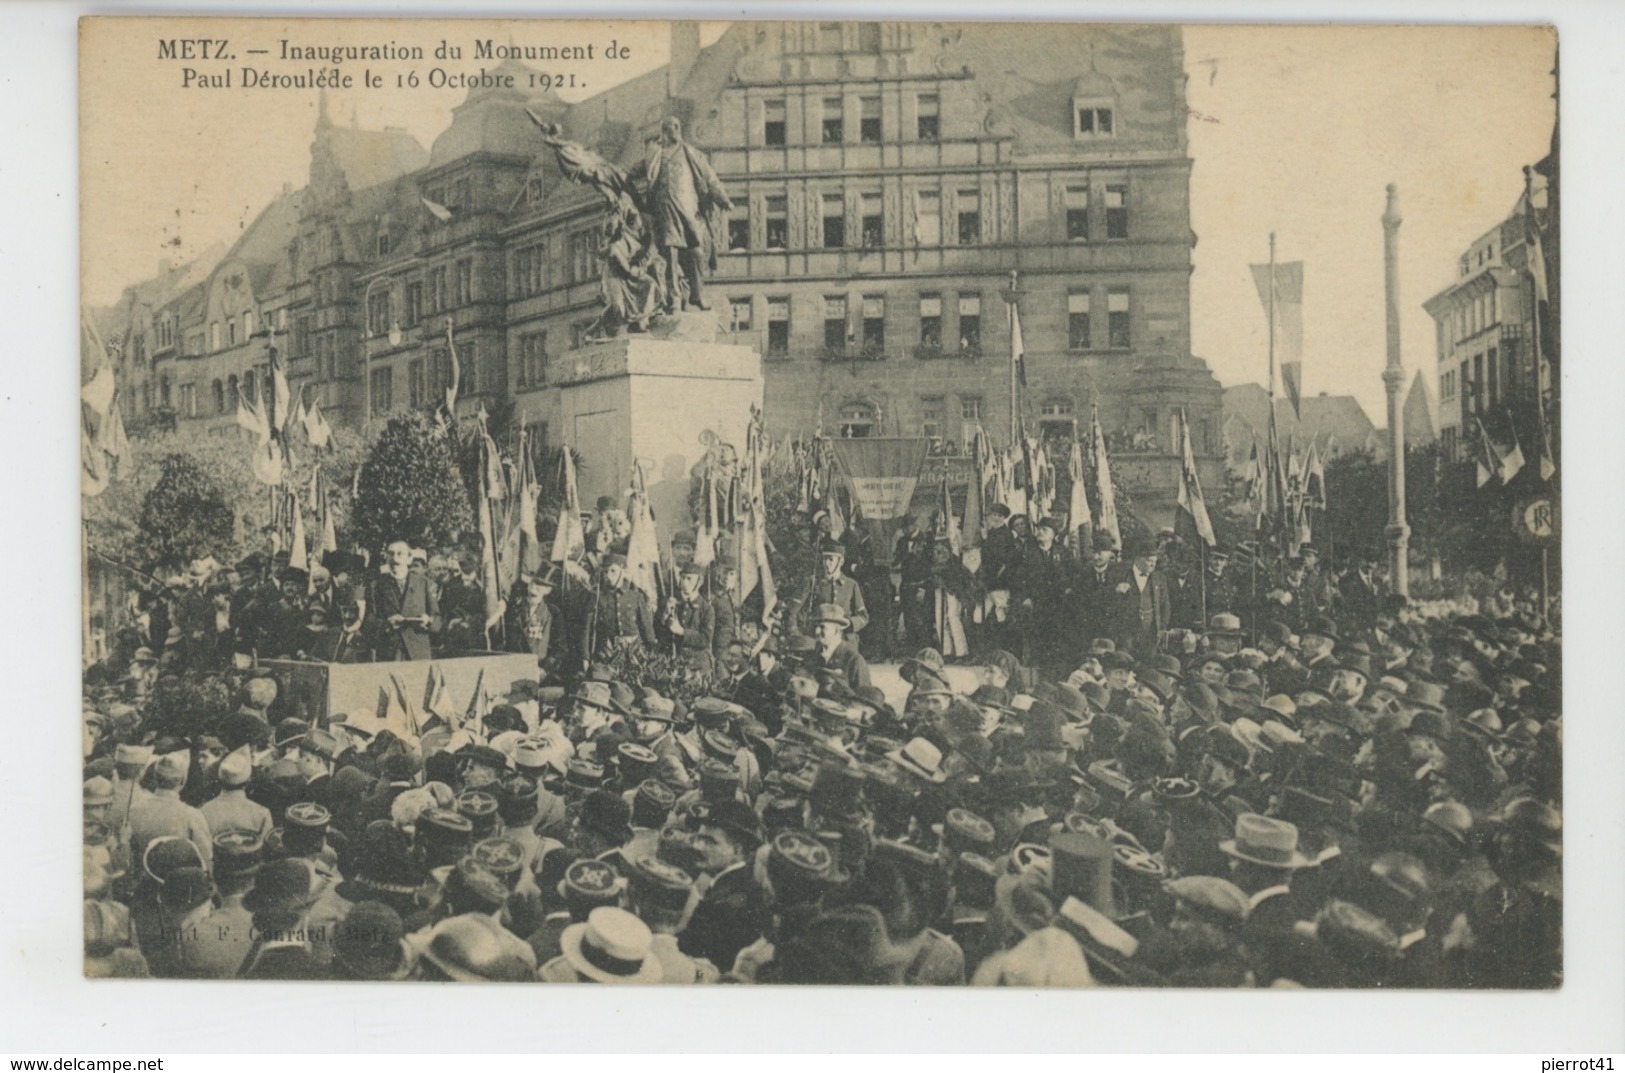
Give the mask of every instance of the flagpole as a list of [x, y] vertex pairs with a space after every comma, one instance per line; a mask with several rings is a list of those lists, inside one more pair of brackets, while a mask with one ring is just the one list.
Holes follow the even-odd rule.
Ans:
[[[1009, 371], [1010, 383], [1010, 434], [1012, 445], [1021, 441], [1021, 431], [1018, 422], [1019, 415], [1017, 369], [1013, 353]], [[1016, 302], [1018, 294], [1018, 272], [1012, 268], [1010, 275], [1010, 285], [1007, 308], [1008, 330], [1014, 347], [1016, 315]]]
[[1276, 364], [1275, 356], [1276, 344], [1276, 234], [1272, 231], [1269, 236], [1268, 347], [1268, 394], [1272, 418], [1275, 398]]

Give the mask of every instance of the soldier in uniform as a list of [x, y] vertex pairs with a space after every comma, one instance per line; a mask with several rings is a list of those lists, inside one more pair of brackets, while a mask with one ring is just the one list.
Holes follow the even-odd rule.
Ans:
[[606, 556], [601, 579], [595, 594], [595, 604], [589, 625], [596, 658], [605, 658], [624, 648], [641, 646], [652, 650], [657, 643], [650, 609], [645, 594], [625, 579], [627, 560], [623, 554], [611, 552]]
[[682, 568], [679, 578], [679, 593], [669, 598], [659, 626], [666, 640], [663, 646], [675, 652], [686, 665], [708, 676], [712, 670], [716, 622], [714, 604], [700, 592], [706, 572], [703, 566], [691, 563]]
[[[849, 634], [856, 635], [869, 623], [869, 615], [861, 588], [855, 580], [843, 572], [846, 551], [843, 545], [833, 540], [825, 540], [820, 547], [821, 574], [814, 584], [804, 607], [805, 627], [815, 626], [824, 605], [832, 605], [840, 609], [847, 621]], [[814, 633], [812, 628], [804, 628], [803, 632]]]

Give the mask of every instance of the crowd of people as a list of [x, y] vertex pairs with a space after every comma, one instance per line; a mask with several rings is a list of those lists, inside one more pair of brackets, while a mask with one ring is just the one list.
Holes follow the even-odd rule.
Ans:
[[[743, 609], [735, 562], [683, 563], [673, 593], [658, 602], [632, 582], [612, 530], [566, 578], [551, 569], [520, 579], [497, 635], [506, 649], [534, 653], [538, 667], [479, 718], [434, 715], [410, 734], [376, 728], [371, 711], [297, 719], [267, 658], [419, 660], [494, 646], [476, 561], [387, 546], [376, 569], [362, 551], [336, 553], [307, 574], [269, 555], [171, 578], [110, 662], [85, 675], [85, 956], [88, 975], [202, 978], [1081, 986], [1552, 988], [1561, 982], [1561, 641], [1546, 607], [1508, 592], [1482, 602], [1416, 602], [1388, 593], [1373, 561], [1328, 577], [1312, 546], [1280, 559], [1255, 546], [1191, 556], [1171, 533], [1096, 540], [1085, 557], [1059, 546], [1055, 522], [995, 510], [975, 568], [909, 523], [886, 558], [864, 551], [862, 533], [822, 543], [815, 577], [779, 579], [789, 598], [768, 617]], [[165, 708], [165, 678], [207, 681], [233, 702], [180, 725]], [[682, 669], [680, 690], [625, 671], [633, 651], [664, 653]], [[870, 665], [902, 648], [900, 690]]]

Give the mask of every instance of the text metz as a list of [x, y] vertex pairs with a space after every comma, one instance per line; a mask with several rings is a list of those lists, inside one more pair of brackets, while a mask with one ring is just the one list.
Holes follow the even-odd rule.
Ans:
[[228, 39], [169, 39], [159, 41], [158, 59], [196, 60], [227, 59], [235, 58], [227, 54]]

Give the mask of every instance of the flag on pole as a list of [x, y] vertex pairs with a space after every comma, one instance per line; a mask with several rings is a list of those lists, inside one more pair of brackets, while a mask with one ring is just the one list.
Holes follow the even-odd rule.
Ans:
[[472, 725], [482, 733], [486, 716], [489, 714], [490, 697], [484, 685], [486, 669], [482, 664], [467, 706], [464, 713], [463, 723]]
[[1525, 225], [1527, 245], [1525, 254], [1526, 266], [1532, 277], [1535, 298], [1537, 302], [1549, 302], [1550, 298], [1539, 222], [1531, 197], [1526, 194], [1524, 201], [1525, 207]]
[[1478, 443], [1475, 453], [1476, 477], [1476, 487], [1482, 488], [1502, 470], [1502, 461], [1487, 432], [1480, 417], [1475, 416]]
[[1542, 415], [1540, 432], [1539, 467], [1538, 472], [1542, 481], [1549, 481], [1555, 476], [1557, 469], [1552, 452], [1549, 433]]
[[572, 561], [585, 552], [585, 538], [580, 519], [580, 504], [572, 455], [569, 447], [565, 446], [561, 451], [564, 489], [563, 504], [560, 511], [557, 528], [549, 559], [553, 562], [563, 563]]
[[641, 461], [634, 459], [630, 492], [627, 505], [627, 513], [631, 526], [626, 553], [627, 565], [626, 575], [630, 583], [642, 590], [654, 607], [658, 599], [657, 573], [660, 556], [658, 534], [650, 505]]
[[445, 206], [426, 197], [419, 198], [427, 210], [440, 222], [449, 222], [452, 218], [452, 211]]
[[1525, 459], [1518, 439], [1515, 425], [1509, 424], [1512, 437], [1512, 444], [1509, 450], [1500, 457], [1500, 465], [1498, 473], [1503, 484], [1509, 484], [1525, 465]]
[[1098, 417], [1098, 405], [1091, 407], [1091, 440], [1099, 514], [1095, 524], [1098, 531], [1109, 534], [1116, 548], [1121, 548], [1122, 541], [1104, 433]]
[[715, 482], [708, 472], [703, 481], [706, 493], [706, 514], [696, 533], [695, 544], [694, 564], [703, 567], [710, 566], [716, 559], [717, 544], [720, 533]]
[[238, 402], [235, 418], [237, 425], [260, 439], [268, 438], [268, 426], [263, 412], [244, 395], [242, 385], [237, 386]]
[[273, 341], [269, 347], [270, 389], [265, 398], [266, 406], [265, 419], [272, 439], [282, 439], [291, 417], [291, 393], [281, 356]]
[[417, 709], [410, 701], [401, 679], [395, 672], [390, 672], [389, 677], [394, 687], [394, 694], [404, 713], [409, 731], [414, 738], [422, 737], [421, 723], [417, 715]]
[[501, 619], [505, 611], [504, 593], [499, 572], [495, 519], [496, 503], [503, 498], [500, 484], [502, 480], [501, 463], [494, 443], [490, 437], [482, 414], [479, 424], [482, 456], [478, 522], [481, 544], [482, 586], [484, 590], [486, 615], [483, 625], [486, 630]]
[[952, 554], [957, 557], [962, 551], [962, 541], [954, 515], [947, 472], [944, 468], [940, 483], [939, 510], [937, 521], [937, 537], [947, 542]]
[[1324, 510], [1327, 504], [1325, 485], [1325, 476], [1324, 461], [1315, 442], [1312, 439], [1307, 459], [1304, 464], [1303, 477], [1303, 487], [1306, 506], [1312, 509]]
[[1179, 518], [1187, 522], [1194, 530], [1196, 536], [1209, 547], [1216, 546], [1217, 540], [1205, 504], [1198, 472], [1186, 414], [1182, 409], [1179, 416], [1182, 462], [1176, 499], [1179, 510]]
[[306, 436], [312, 448], [319, 451], [328, 448], [331, 444], [333, 432], [331, 427], [321, 412], [317, 403], [313, 400], [309, 405], [304, 408], [302, 421]]
[[537, 530], [536, 515], [540, 491], [528, 442], [527, 433], [520, 432], [520, 452], [521, 458], [515, 507], [518, 512], [518, 526], [520, 537], [519, 570], [531, 576], [540, 572], [545, 558]]
[[1301, 419], [1301, 375], [1303, 344], [1303, 290], [1304, 264], [1299, 261], [1250, 266], [1259, 293], [1267, 314], [1273, 313], [1276, 354], [1280, 366], [1282, 383], [1296, 415]]
[[1093, 522], [1087, 495], [1087, 472], [1084, 465], [1082, 443], [1074, 437], [1068, 461], [1068, 472], [1070, 483], [1068, 522], [1069, 533], [1074, 538], [1074, 550], [1081, 557], [1088, 553], [1089, 534], [1085, 529], [1092, 530]]
[[766, 515], [758, 448], [760, 434], [759, 415], [753, 413], [747, 436], [744, 494], [745, 505], [739, 561], [740, 567], [740, 595], [742, 600], [760, 585], [764, 618], [771, 613], [778, 601], [767, 552]]
[[289, 508], [291, 515], [291, 527], [289, 568], [309, 571], [310, 562], [303, 518], [303, 510], [297, 493], [292, 487], [287, 490]]
[[982, 433], [978, 427], [970, 445], [971, 465], [961, 529], [962, 540], [966, 548], [980, 547], [985, 521], [985, 506], [983, 500], [986, 490], [982, 454]]
[[445, 673], [438, 663], [431, 663], [426, 676], [425, 692], [422, 707], [426, 713], [440, 717], [455, 729], [456, 714], [452, 701]]
[[1011, 359], [1015, 374], [1016, 382], [1020, 388], [1027, 387], [1024, 359], [1024, 343], [1018, 307], [1012, 301], [1011, 310]]

